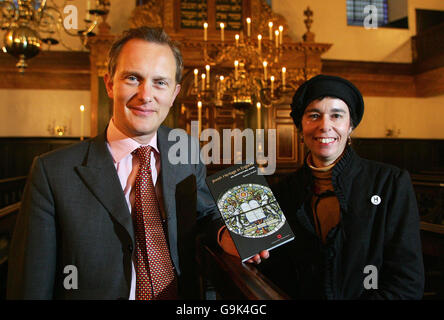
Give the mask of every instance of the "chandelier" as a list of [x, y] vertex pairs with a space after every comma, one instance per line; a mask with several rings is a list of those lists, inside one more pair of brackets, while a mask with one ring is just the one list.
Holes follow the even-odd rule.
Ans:
[[[298, 70], [289, 77], [287, 68], [283, 60], [284, 45], [283, 40], [284, 27], [280, 25], [276, 26], [272, 21], [266, 22], [266, 26], [261, 22], [262, 28], [256, 28], [263, 32], [253, 35], [251, 31], [252, 19], [246, 17], [246, 35], [243, 31], [235, 35], [234, 41], [225, 41], [224, 24], [220, 23], [220, 41], [216, 44], [207, 40], [208, 23], [203, 23], [204, 38], [202, 54], [205, 66], [205, 70], [199, 75], [199, 70], [194, 68], [194, 83], [191, 93], [195, 100], [213, 104], [219, 107], [225, 104], [229, 104], [238, 109], [245, 109], [255, 105], [260, 109], [261, 105], [267, 108], [274, 104], [279, 102], [286, 96], [297, 88], [299, 84], [307, 78], [306, 69]], [[308, 9], [304, 13], [309, 20], [312, 12]], [[306, 24], [309, 30], [308, 20]], [[304, 50], [303, 44], [300, 50]]]
[[[77, 9], [70, 0], [65, 0], [62, 8], [58, 7], [53, 0], [0, 0], [0, 26], [2, 30], [5, 30], [3, 51], [10, 54], [19, 60], [16, 65], [20, 73], [24, 73], [27, 66], [26, 60], [36, 56], [41, 50], [42, 43], [46, 44], [49, 48], [53, 45], [60, 43], [68, 49], [61, 39], [61, 32], [78, 37], [82, 40], [82, 44], [85, 45], [88, 37], [96, 35], [92, 32], [98, 23], [98, 18], [107, 14], [109, 10], [110, 0], [96, 0], [93, 9], [90, 4], [90, 0], [87, 0], [87, 5], [85, 19], [85, 29], [81, 30], [72, 27], [77, 25], [77, 21], [66, 21], [66, 13], [72, 13], [70, 19], [77, 20]], [[61, 13], [65, 13], [65, 17]]]

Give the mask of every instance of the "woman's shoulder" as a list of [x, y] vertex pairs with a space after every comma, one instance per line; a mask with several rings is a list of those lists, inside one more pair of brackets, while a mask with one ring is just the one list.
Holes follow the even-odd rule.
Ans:
[[396, 179], [404, 175], [408, 175], [407, 170], [401, 168], [391, 164], [364, 158], [359, 157], [358, 163], [359, 163], [361, 174], [365, 173], [367, 175], [382, 178], [380, 177], [394, 178]]

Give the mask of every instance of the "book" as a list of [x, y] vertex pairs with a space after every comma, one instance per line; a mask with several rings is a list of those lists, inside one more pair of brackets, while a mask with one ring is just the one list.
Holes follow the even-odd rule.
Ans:
[[263, 250], [271, 250], [294, 239], [294, 235], [264, 176], [258, 174], [258, 167], [254, 164], [239, 164], [220, 171], [206, 178], [206, 182], [235, 245], [243, 263]]

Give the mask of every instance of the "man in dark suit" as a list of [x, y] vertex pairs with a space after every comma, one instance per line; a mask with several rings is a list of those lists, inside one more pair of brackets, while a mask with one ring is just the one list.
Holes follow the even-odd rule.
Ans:
[[[144, 165], [136, 150], [148, 147], [151, 163], [148, 171], [155, 194], [153, 199], [162, 225], [166, 251], [159, 257], [172, 267], [172, 277], [161, 290], [172, 294], [164, 295], [153, 289], [156, 272], [147, 270], [151, 288], [149, 299], [174, 298], [198, 298], [195, 283], [196, 269], [193, 264], [193, 245], [199, 220], [217, 220], [217, 210], [205, 184], [206, 168], [201, 162], [172, 165], [168, 158], [169, 148], [176, 142], [168, 141], [169, 129], [161, 125], [180, 90], [180, 82], [183, 65], [180, 52], [162, 30], [143, 27], [128, 31], [114, 43], [110, 51], [108, 73], [104, 78], [108, 95], [113, 99], [113, 115], [106, 132], [90, 140], [38, 157], [34, 161], [22, 202], [22, 207], [17, 221], [10, 252], [7, 296], [10, 299], [140, 299], [147, 297], [139, 292], [139, 274], [140, 265], [137, 255], [152, 249], [137, 238], [136, 209], [148, 183], [140, 178], [139, 171]], [[198, 142], [187, 136], [189, 146]], [[145, 220], [145, 230], [152, 227]], [[142, 191], [137, 191], [138, 182]]]

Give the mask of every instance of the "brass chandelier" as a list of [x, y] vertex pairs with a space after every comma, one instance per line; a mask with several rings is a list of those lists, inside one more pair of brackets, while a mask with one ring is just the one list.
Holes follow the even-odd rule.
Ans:
[[282, 97], [298, 86], [287, 78], [287, 69], [282, 60], [283, 52], [283, 26], [274, 26], [272, 21], [267, 23], [267, 31], [253, 36], [251, 32], [251, 26], [252, 22], [250, 18], [246, 18], [247, 33], [241, 32], [235, 35], [234, 41], [225, 42], [224, 23], [220, 24], [221, 37], [219, 44], [209, 43], [206, 36], [207, 23], [203, 23], [204, 31], [203, 57], [206, 67], [199, 77], [199, 69], [194, 69], [194, 86], [191, 92], [196, 100], [221, 106], [226, 103], [238, 109], [245, 109], [255, 105], [269, 107], [274, 103], [279, 102]]
[[105, 15], [109, 12], [110, 0], [97, 0], [94, 5], [90, 7], [90, 1], [88, 0], [86, 14], [84, 21], [86, 27], [82, 30], [66, 28], [62, 13], [73, 1], [65, 0], [62, 8], [58, 7], [53, 0], [0, 0], [0, 26], [2, 30], [5, 30], [3, 51], [10, 54], [19, 60], [16, 65], [20, 73], [24, 73], [27, 66], [26, 60], [36, 56], [41, 50], [42, 42], [49, 46], [60, 43], [69, 49], [61, 40], [61, 33], [62, 31], [71, 36], [79, 37], [85, 46], [87, 38], [94, 35], [93, 31], [98, 22], [98, 18]]

